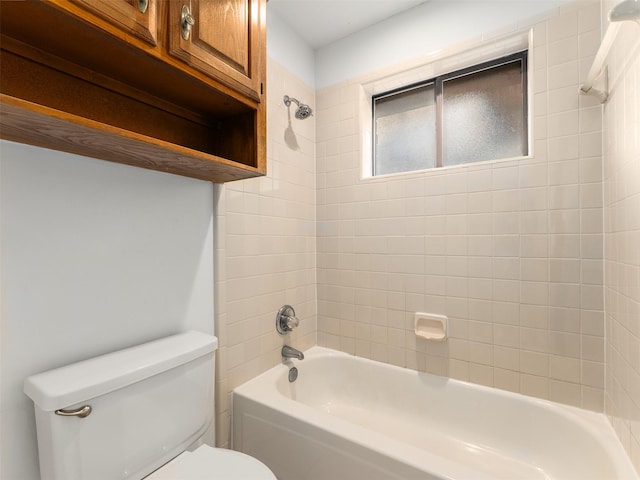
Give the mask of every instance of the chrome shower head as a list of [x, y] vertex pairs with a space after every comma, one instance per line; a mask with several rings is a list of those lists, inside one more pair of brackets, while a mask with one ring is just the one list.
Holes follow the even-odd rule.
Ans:
[[312, 109], [307, 105], [300, 102], [296, 99], [285, 95], [283, 99], [285, 104], [288, 108], [291, 104], [292, 101], [298, 106], [295, 112], [295, 117], [298, 119], [303, 120], [307, 118], [312, 115]]
[[295, 115], [296, 118], [302, 120], [312, 115], [312, 110], [309, 106], [305, 104], [300, 104], [296, 110]]

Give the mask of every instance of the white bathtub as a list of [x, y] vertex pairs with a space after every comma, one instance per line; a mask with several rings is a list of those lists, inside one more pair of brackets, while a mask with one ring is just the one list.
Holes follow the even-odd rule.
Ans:
[[[404, 369], [317, 347], [305, 352], [305, 360], [277, 366], [236, 389], [233, 394], [233, 428], [234, 448], [253, 456], [267, 464], [280, 480], [327, 480], [454, 479], [485, 480], [508, 479], [591, 480], [638, 479], [612, 429], [603, 415], [503, 391]], [[294, 364], [299, 368], [299, 377], [293, 384], [287, 380], [289, 367]]]

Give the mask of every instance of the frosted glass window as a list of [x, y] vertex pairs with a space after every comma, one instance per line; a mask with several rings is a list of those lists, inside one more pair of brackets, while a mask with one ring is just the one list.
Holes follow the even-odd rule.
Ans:
[[487, 160], [493, 160], [526, 155], [527, 143], [525, 124], [525, 110], [522, 62], [517, 61], [451, 79], [444, 79], [442, 86], [442, 99], [443, 165], [447, 166]]
[[434, 85], [430, 84], [383, 96], [374, 98], [375, 145], [375, 158], [374, 175], [378, 175], [431, 168], [436, 165], [435, 91]]
[[527, 70], [527, 51], [518, 53], [434, 78], [373, 97], [374, 160], [372, 175], [379, 175], [523, 156], [528, 155]]

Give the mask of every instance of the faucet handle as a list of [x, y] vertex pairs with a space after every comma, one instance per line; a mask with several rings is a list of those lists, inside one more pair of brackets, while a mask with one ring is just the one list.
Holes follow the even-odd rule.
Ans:
[[299, 325], [299, 320], [297, 317], [293, 316], [288, 316], [287, 315], [286, 320], [287, 327], [291, 330]]
[[281, 335], [285, 335], [299, 325], [299, 319], [295, 316], [295, 312], [293, 308], [289, 305], [283, 305], [279, 310], [276, 319], [276, 329]]

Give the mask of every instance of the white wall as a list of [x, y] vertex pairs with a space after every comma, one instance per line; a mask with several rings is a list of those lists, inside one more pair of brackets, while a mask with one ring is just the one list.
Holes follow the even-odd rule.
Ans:
[[22, 381], [31, 374], [187, 329], [213, 333], [213, 185], [206, 182], [3, 141], [0, 145], [1, 271], [1, 445], [0, 478], [10, 480], [38, 480], [37, 445], [32, 403], [22, 392]]
[[301, 38], [267, 5], [267, 48], [268, 56], [273, 59], [285, 68], [291, 74], [298, 78], [309, 86], [313, 88], [315, 84], [315, 68], [314, 64], [315, 56], [313, 49]]
[[[531, 19], [572, 0], [430, 0], [425, 3], [319, 49], [315, 51], [268, 6], [267, 25], [267, 37], [268, 55], [294, 75], [311, 87], [318, 89], [393, 64], [431, 53], [457, 42], [524, 21], [530, 22]], [[314, 19], [302, 19], [312, 23]]]
[[315, 64], [315, 84], [318, 89], [394, 64], [432, 53], [458, 42], [514, 25], [522, 21], [530, 23], [532, 18], [568, 2], [569, 0], [432, 0], [317, 50]]

